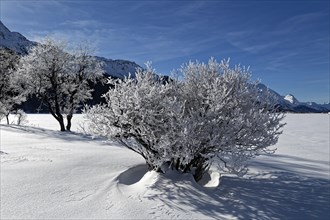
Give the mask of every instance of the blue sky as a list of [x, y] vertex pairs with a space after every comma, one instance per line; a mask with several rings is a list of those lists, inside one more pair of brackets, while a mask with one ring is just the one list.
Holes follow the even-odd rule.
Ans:
[[314, 101], [320, 103], [329, 102], [330, 93], [329, 88], [329, 0], [250, 0], [233, 1], [226, 0], [190, 1], [186, 0], [168, 1], [131, 1], [123, 0], [119, 1], [101, 0], [88, 1], [84, 0], [58, 1], [0, 0], [0, 19], [10, 30], [19, 32], [31, 40], [37, 41], [46, 36], [64, 39], [72, 43], [81, 41], [90, 43], [95, 49], [95, 54], [113, 59], [127, 59], [142, 65], [147, 61], [152, 61], [157, 72], [164, 74], [170, 74], [171, 70], [179, 68], [181, 64], [192, 60], [207, 61], [211, 56], [219, 60], [230, 57], [232, 65], [238, 64], [249, 66], [252, 72], [253, 79], [261, 79], [262, 82], [282, 95], [290, 93], [294, 95], [301, 101]]

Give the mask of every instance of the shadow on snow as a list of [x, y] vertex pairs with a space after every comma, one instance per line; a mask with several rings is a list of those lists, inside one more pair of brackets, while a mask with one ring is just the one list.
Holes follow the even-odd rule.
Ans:
[[131, 185], [136, 183], [145, 175], [148, 170], [147, 165], [145, 164], [140, 164], [130, 168], [123, 172], [117, 177], [118, 183], [126, 185]]
[[[160, 178], [151, 188], [160, 192], [160, 194], [149, 196], [148, 199], [159, 199], [168, 206], [173, 209], [181, 210], [182, 203], [193, 209], [193, 211], [201, 213], [207, 216], [214, 217], [226, 215], [240, 219], [330, 219], [330, 180], [324, 178], [305, 176], [290, 170], [290, 164], [286, 164], [282, 162], [279, 170], [266, 172], [247, 178], [242, 178], [225, 176], [221, 177], [221, 181], [218, 187], [212, 190], [204, 188], [193, 182], [187, 184], [183, 181], [178, 181], [166, 178]], [[267, 167], [267, 163], [262, 164], [258, 163], [259, 168]], [[272, 165], [275, 169], [276, 165], [272, 164]]]
[[39, 127], [24, 126], [12, 125], [0, 125], [0, 131], [12, 131], [24, 133], [37, 135], [40, 139], [45, 138], [43, 139], [53, 138], [65, 141], [72, 142], [85, 142], [98, 141], [102, 143], [103, 144], [108, 145], [110, 142], [112, 146], [116, 146], [121, 147], [120, 145], [115, 143], [116, 142], [111, 142], [104, 138], [99, 137], [95, 138], [89, 135], [77, 132], [59, 131], [41, 128]]

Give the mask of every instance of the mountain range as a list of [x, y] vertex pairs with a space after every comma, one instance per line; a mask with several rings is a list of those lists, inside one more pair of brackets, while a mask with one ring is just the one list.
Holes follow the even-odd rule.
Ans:
[[[330, 103], [326, 104], [318, 104], [314, 102], [300, 102], [291, 94], [283, 96], [279, 94], [265, 85], [260, 83], [258, 87], [260, 94], [270, 94], [273, 100], [275, 105], [277, 105], [279, 110], [285, 112], [308, 113], [323, 113], [330, 112]], [[10, 49], [21, 55], [26, 55], [30, 47], [35, 46], [37, 43], [27, 39], [21, 34], [17, 32], [11, 32], [0, 20], [0, 47]], [[130, 73], [134, 78], [136, 68], [142, 68], [134, 62], [126, 60], [114, 60], [102, 57], [95, 56], [96, 59], [104, 63], [103, 67], [105, 72], [105, 76], [109, 76], [117, 78], [123, 78]], [[99, 96], [106, 91], [110, 87], [99, 84], [97, 84], [95, 88], [94, 96], [97, 101], [101, 99], [95, 97]], [[28, 109], [24, 109], [28, 112], [31, 111]]]
[[306, 113], [326, 113], [330, 111], [330, 103], [326, 104], [318, 104], [314, 102], [301, 102], [297, 100], [294, 96], [294, 95], [290, 94], [283, 96], [279, 94], [273, 90], [267, 87], [266, 85], [259, 83], [257, 86], [260, 94], [264, 95], [269, 94], [272, 99], [273, 103], [278, 107], [279, 111], [284, 112]]

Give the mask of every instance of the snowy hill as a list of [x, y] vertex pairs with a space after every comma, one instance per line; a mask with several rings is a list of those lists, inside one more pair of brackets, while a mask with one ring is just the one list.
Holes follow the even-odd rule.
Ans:
[[19, 54], [24, 55], [28, 53], [28, 48], [37, 44], [34, 42], [30, 41], [24, 37], [24, 36], [17, 32], [11, 32], [0, 20], [0, 47], [7, 48], [12, 50]]

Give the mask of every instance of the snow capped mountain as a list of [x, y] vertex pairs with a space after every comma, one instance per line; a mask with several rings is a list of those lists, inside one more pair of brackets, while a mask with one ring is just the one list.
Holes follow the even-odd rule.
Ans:
[[24, 37], [24, 36], [17, 32], [11, 32], [0, 20], [0, 47], [7, 48], [12, 50], [19, 54], [24, 55], [28, 53], [28, 49], [37, 44], [34, 42], [30, 41]]
[[299, 101], [291, 94], [289, 94], [285, 96], [284, 99], [294, 105], [300, 104], [299, 103]]
[[132, 77], [135, 77], [135, 73], [137, 68], [141, 68], [139, 65], [134, 62], [129, 61], [125, 60], [115, 60], [109, 59], [102, 57], [97, 57], [96, 55], [96, 59], [103, 62], [104, 64], [103, 68], [107, 75], [112, 76], [118, 78], [123, 78], [129, 74], [131, 74]]
[[270, 89], [265, 85], [260, 83], [257, 86], [261, 95], [270, 95], [271, 98], [274, 104], [278, 106], [280, 111], [288, 112], [305, 113], [325, 113], [330, 111], [330, 103], [328, 104], [318, 104], [314, 102], [300, 102], [291, 94], [284, 96], [279, 95], [278, 93], [271, 89]]

